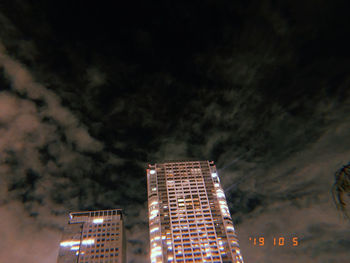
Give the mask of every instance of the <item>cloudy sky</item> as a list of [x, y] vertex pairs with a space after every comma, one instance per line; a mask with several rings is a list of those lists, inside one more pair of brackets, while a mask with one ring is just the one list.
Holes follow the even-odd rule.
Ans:
[[[219, 170], [246, 263], [267, 262], [344, 262], [350, 258], [350, 225], [336, 209], [331, 194], [335, 171], [350, 161], [350, 51], [349, 46], [350, 22], [348, 1], [274, 1], [270, 0], [234, 1], [126, 1], [115, 4], [84, 1], [25, 1], [13, 0], [0, 2], [0, 262], [23, 263], [45, 263], [56, 262], [61, 232], [70, 211], [123, 208], [127, 216], [128, 262], [140, 263], [148, 262], [146, 175], [146, 164], [172, 160], [214, 160]], [[265, 237], [265, 246], [255, 246], [248, 238]], [[273, 237], [285, 237], [286, 246], [273, 246]], [[291, 237], [299, 237], [299, 246], [292, 247]]]

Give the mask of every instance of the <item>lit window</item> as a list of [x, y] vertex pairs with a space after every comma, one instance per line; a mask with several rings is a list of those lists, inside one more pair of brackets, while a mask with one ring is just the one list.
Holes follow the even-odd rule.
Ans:
[[93, 223], [97, 224], [102, 223], [103, 223], [104, 219], [102, 218], [95, 218], [97, 219], [93, 219]]
[[74, 251], [79, 250], [79, 246], [72, 246], [71, 249], [72, 250]]
[[151, 228], [150, 233], [152, 233], [156, 231], [160, 229], [157, 227], [156, 227], [152, 229]]
[[73, 246], [81, 243], [80, 242], [80, 241], [71, 240], [69, 241], [65, 241], [60, 243], [60, 246], [64, 247]]

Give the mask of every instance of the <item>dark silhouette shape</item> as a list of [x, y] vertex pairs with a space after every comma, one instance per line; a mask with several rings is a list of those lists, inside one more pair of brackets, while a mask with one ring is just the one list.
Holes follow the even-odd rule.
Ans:
[[350, 217], [347, 210], [347, 204], [344, 199], [346, 194], [350, 196], [350, 161], [348, 164], [344, 166], [335, 173], [335, 182], [332, 188], [332, 191], [333, 199], [336, 205], [338, 210], [339, 210], [343, 213], [346, 218], [350, 220]]

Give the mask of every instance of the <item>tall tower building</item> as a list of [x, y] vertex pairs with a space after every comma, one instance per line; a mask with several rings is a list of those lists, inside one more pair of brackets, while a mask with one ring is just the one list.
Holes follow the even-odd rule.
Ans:
[[126, 263], [126, 245], [122, 210], [106, 210], [82, 212], [74, 212], [69, 214], [69, 220], [67, 225], [64, 230], [61, 241], [57, 263], [100, 263], [104, 262], [113, 263]]
[[152, 263], [192, 262], [243, 263], [235, 231], [224, 193], [214, 163], [207, 161], [191, 161], [187, 162], [173, 162], [150, 165], [147, 171], [148, 197], [150, 243], [150, 255]]

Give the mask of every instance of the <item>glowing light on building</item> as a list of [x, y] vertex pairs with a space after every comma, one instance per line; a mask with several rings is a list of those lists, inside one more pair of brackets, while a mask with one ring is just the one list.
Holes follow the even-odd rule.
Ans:
[[79, 250], [80, 246], [73, 246], [69, 249], [74, 251], [76, 250]]
[[156, 227], [152, 229], [151, 228], [150, 233], [152, 233], [159, 230], [159, 229], [160, 228]]
[[93, 239], [85, 239], [87, 240], [83, 240], [82, 243], [84, 245], [91, 245], [95, 243], [95, 240]]
[[82, 245], [89, 245], [94, 244], [94, 239], [86, 239], [88, 240], [83, 240], [82, 242], [79, 240], [70, 240], [61, 242], [60, 245], [62, 247], [72, 247], [78, 245], [80, 245], [80, 241]]
[[60, 243], [60, 246], [63, 247], [70, 247], [75, 245], [80, 244], [80, 240], [67, 240], [69, 241], [64, 241]]
[[219, 189], [216, 190], [217, 196], [219, 198], [225, 198], [225, 194], [224, 194], [223, 190]]
[[102, 218], [95, 218], [97, 219], [93, 219], [93, 223], [95, 224], [99, 224], [103, 223], [104, 219]]
[[232, 231], [234, 231], [235, 230], [233, 226], [227, 226], [226, 229]]

